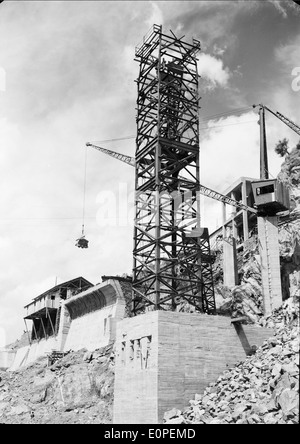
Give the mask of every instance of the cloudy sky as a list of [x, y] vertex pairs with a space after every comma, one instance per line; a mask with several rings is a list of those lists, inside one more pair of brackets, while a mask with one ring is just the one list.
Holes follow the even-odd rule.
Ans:
[[[0, 286], [0, 343], [14, 341], [23, 331], [23, 306], [36, 296], [59, 283], [82, 275], [96, 285], [103, 275], [130, 273], [132, 264], [132, 208], [125, 203], [132, 200], [134, 169], [90, 148], [87, 152], [85, 220], [86, 236], [90, 242], [90, 249], [82, 250], [75, 247], [75, 242], [81, 233], [86, 142], [135, 136], [136, 80], [139, 66], [134, 60], [134, 49], [153, 24], [161, 24], [166, 34], [170, 30], [190, 41], [193, 36], [200, 40], [202, 47], [198, 64], [201, 81], [201, 183], [222, 192], [240, 176], [259, 177], [259, 131], [257, 111], [252, 109], [252, 104], [263, 103], [299, 123], [300, 75], [300, 9], [293, 1], [176, 1], [75, 1], [6, 1], [0, 4]], [[270, 173], [276, 177], [282, 161], [274, 154], [274, 144], [286, 136], [292, 148], [298, 139], [292, 131], [272, 115], [266, 115]], [[220, 204], [203, 197], [202, 202], [202, 225], [214, 230], [221, 222]], [[134, 156], [134, 137], [101, 145]], [[106, 214], [108, 198], [115, 203], [116, 211]], [[102, 222], [103, 216], [111, 217], [107, 226]]]

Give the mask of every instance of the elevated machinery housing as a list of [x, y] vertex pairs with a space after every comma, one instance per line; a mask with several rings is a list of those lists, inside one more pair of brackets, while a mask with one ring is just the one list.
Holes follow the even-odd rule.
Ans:
[[255, 205], [258, 211], [258, 216], [274, 216], [278, 213], [288, 211], [290, 210], [290, 204], [289, 191], [285, 184], [275, 179], [263, 179], [265, 180], [255, 181], [252, 182], [252, 187], [255, 201]]

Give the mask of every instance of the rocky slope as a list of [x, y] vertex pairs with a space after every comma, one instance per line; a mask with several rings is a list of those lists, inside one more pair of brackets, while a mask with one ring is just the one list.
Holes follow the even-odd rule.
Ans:
[[292, 214], [299, 214], [300, 204], [300, 141], [297, 146], [285, 157], [285, 161], [282, 165], [281, 170], [277, 178], [288, 186], [290, 190], [291, 202], [291, 208]]
[[183, 412], [175, 408], [165, 414], [165, 424], [298, 424], [299, 420], [299, 298], [288, 299], [270, 318], [264, 320], [266, 325], [275, 327], [275, 335], [270, 338], [257, 350], [256, 354], [223, 373], [215, 382], [210, 384], [202, 394], [196, 394], [194, 399], [190, 401], [190, 407]]
[[113, 345], [97, 350], [92, 353], [82, 350], [78, 352], [71, 352], [55, 363], [48, 367], [46, 358], [42, 358], [31, 365], [16, 372], [0, 372], [0, 423], [5, 424], [104, 424], [112, 422], [112, 412], [114, 377], [114, 360]]
[[[196, 394], [188, 409], [184, 412], [174, 409], [165, 416], [168, 424], [191, 424], [264, 423], [268, 424], [283, 423], [293, 424], [298, 422], [299, 362], [299, 298], [295, 297], [284, 302], [283, 307], [279, 309], [270, 317], [261, 319], [261, 324], [275, 329], [275, 334], [259, 348], [255, 354], [233, 368], [225, 372], [201, 394]], [[0, 371], [0, 423], [7, 424], [112, 424], [112, 418], [114, 375], [114, 346], [109, 346], [90, 353], [83, 349], [77, 352], [71, 352], [49, 367], [45, 358], [39, 360], [27, 367], [12, 373]]]

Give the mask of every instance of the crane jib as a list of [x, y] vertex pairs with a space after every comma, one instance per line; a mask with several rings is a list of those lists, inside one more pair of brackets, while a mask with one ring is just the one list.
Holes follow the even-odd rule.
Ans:
[[[254, 212], [252, 213], [257, 213], [257, 210], [233, 199], [218, 192], [204, 186], [200, 184], [200, 188], [199, 192], [207, 197], [220, 201], [244, 210]], [[102, 147], [89, 143], [85, 144], [94, 148], [110, 156], [130, 165], [135, 167], [135, 160], [133, 157], [122, 154]]]
[[292, 121], [282, 114], [277, 111], [276, 112], [272, 110], [266, 106], [262, 104], [258, 104], [260, 105], [253, 105], [253, 107], [257, 107], [258, 106], [267, 110], [276, 117], [284, 123], [291, 129], [299, 135], [300, 135], [300, 128], [296, 123]]

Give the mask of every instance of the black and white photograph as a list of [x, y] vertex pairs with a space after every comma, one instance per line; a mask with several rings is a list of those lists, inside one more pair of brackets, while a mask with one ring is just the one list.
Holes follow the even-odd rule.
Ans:
[[1, 0], [0, 7], [0, 425], [41, 424], [100, 425], [99, 438], [141, 441], [148, 439], [201, 439], [201, 424], [299, 424], [300, 192], [300, 0], [155, 0], [141, 1], [63, 0]]

